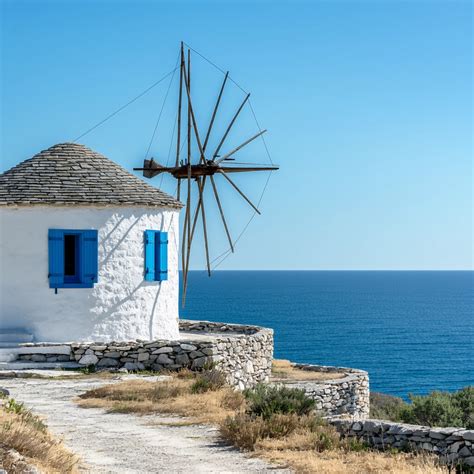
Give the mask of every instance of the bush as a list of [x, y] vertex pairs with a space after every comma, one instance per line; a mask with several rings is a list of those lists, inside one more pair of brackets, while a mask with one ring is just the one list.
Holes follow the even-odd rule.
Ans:
[[370, 417], [375, 418], [423, 425], [445, 427], [450, 426], [459, 427], [463, 427], [467, 429], [474, 429], [474, 387], [466, 387], [454, 393], [436, 391], [432, 392], [428, 395], [421, 396], [409, 395], [411, 403], [406, 403], [400, 398], [378, 393], [371, 393], [370, 398]]
[[282, 386], [272, 386], [260, 384], [253, 389], [244, 390], [244, 395], [248, 402], [248, 413], [256, 416], [260, 416], [268, 420], [273, 414], [295, 414], [300, 416], [309, 414], [314, 409], [315, 401], [309, 398], [303, 390], [290, 388]]
[[225, 376], [221, 371], [214, 369], [210, 369], [199, 373], [196, 377], [195, 381], [191, 387], [191, 393], [203, 393], [209, 391], [213, 391], [217, 390], [221, 388], [226, 385], [226, 380]]
[[411, 402], [401, 409], [400, 415], [402, 421], [409, 423], [443, 427], [452, 426], [470, 429], [474, 429], [474, 387], [466, 387], [459, 391], [454, 393], [435, 391], [426, 396], [421, 396], [409, 395]]
[[474, 429], [474, 386], [469, 386], [471, 387], [466, 387], [452, 394], [453, 403], [461, 410], [462, 414], [462, 426], [468, 429]]
[[401, 398], [381, 393], [371, 392], [370, 395], [370, 418], [397, 421], [402, 421], [401, 416], [401, 410], [408, 404], [401, 399]]

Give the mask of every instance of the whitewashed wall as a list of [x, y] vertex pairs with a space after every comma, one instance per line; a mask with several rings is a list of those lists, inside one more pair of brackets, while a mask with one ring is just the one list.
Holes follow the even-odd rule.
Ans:
[[[169, 209], [67, 207], [0, 208], [0, 262], [1, 267], [0, 306], [0, 329], [22, 329], [34, 335], [35, 341], [54, 342], [81, 341], [118, 341], [138, 339], [149, 340], [159, 338], [174, 339], [178, 338], [178, 307], [179, 289], [178, 260], [179, 212]], [[93, 288], [58, 289], [58, 294], [49, 288], [48, 273], [48, 228], [97, 229], [99, 240], [99, 280]], [[143, 232], [147, 229], [160, 230], [169, 232], [169, 272], [167, 282], [144, 282], [144, 255]]]

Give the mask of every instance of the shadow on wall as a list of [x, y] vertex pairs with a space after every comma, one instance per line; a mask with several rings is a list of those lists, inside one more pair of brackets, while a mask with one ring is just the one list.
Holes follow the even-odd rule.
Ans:
[[[133, 229], [139, 222], [142, 217], [135, 217], [132, 211], [129, 215], [125, 214], [120, 215], [114, 214], [113, 218], [119, 219], [105, 237], [100, 239], [100, 243], [104, 257], [99, 263], [101, 270], [114, 256], [114, 255], [130, 234]], [[153, 339], [153, 329], [156, 318], [155, 313], [158, 303], [161, 291], [161, 282], [146, 282], [143, 278], [137, 286], [129, 290], [126, 295], [102, 312], [93, 318], [92, 323], [95, 326], [106, 324], [110, 324], [113, 320], [116, 312], [125, 304], [129, 301], [133, 300], [137, 292], [142, 288], [150, 288], [157, 287], [155, 294], [149, 294], [148, 297], [153, 299], [153, 303], [151, 308], [151, 312], [148, 316], [148, 328], [149, 338]], [[118, 232], [123, 223], [130, 219], [134, 219], [127, 229], [121, 229], [121, 235], [118, 241], [107, 252], [107, 244], [112, 238], [114, 233]], [[160, 225], [157, 230], [169, 232], [173, 225], [175, 215], [173, 214], [168, 225], [166, 227], [164, 217], [162, 214]], [[103, 291], [99, 286], [96, 291]], [[171, 240], [176, 244], [176, 238]], [[141, 252], [142, 258], [144, 250], [142, 248]]]

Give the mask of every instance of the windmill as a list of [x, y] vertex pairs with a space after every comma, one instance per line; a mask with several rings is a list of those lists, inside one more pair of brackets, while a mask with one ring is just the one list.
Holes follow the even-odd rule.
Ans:
[[[191, 50], [187, 49], [187, 57], [185, 57], [184, 44], [181, 42], [179, 71], [180, 69], [177, 121], [176, 157], [174, 166], [162, 166], [152, 158], [144, 160], [143, 167], [133, 169], [142, 172], [145, 178], [152, 178], [163, 173], [167, 173], [177, 180], [177, 199], [181, 199], [182, 185], [186, 193], [186, 209], [183, 229], [181, 254], [182, 262], [183, 286], [183, 307], [185, 301], [188, 278], [189, 263], [192, 244], [199, 216], [201, 215], [208, 275], [211, 276], [211, 269], [204, 197], [204, 190], [209, 179], [230, 248], [233, 253], [235, 244], [232, 239], [219, 195], [215, 177], [220, 175], [241, 196], [256, 213], [261, 214], [258, 208], [237, 185], [229, 175], [235, 173], [244, 173], [262, 171], [273, 171], [280, 168], [274, 165], [270, 166], [257, 165], [249, 166], [236, 166], [232, 164], [235, 155], [243, 148], [264, 134], [267, 130], [261, 130], [236, 147], [226, 152], [221, 156], [221, 149], [225, 149], [225, 143], [228, 136], [251, 94], [247, 94], [228, 124], [216, 148], [212, 151], [208, 150], [209, 140], [230, 72], [226, 72], [216, 100], [207, 130], [203, 139], [196, 122], [196, 118], [191, 95]], [[181, 157], [182, 139], [182, 121], [183, 112], [187, 114], [187, 132], [185, 140], [187, 144], [187, 152], [185, 157]], [[196, 184], [198, 192], [198, 200], [192, 217], [191, 203], [192, 187], [192, 182]], [[197, 156], [193, 157], [191, 143], [193, 135], [198, 149]]]

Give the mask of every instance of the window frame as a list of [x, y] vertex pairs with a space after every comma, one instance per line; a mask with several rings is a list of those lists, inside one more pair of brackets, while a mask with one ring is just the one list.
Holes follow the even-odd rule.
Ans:
[[156, 282], [168, 281], [168, 263], [169, 259], [168, 252], [168, 232], [157, 230], [144, 230], [144, 277], [145, 281]]
[[[48, 231], [48, 273], [49, 287], [54, 289], [63, 288], [70, 289], [89, 288], [93, 288], [98, 279], [98, 262], [95, 263], [95, 273], [91, 278], [87, 279], [88, 274], [85, 271], [85, 264], [86, 240], [91, 240], [90, 234], [92, 233], [97, 244], [94, 253], [90, 258], [97, 259], [98, 247], [98, 231], [94, 229], [62, 229], [50, 228]], [[76, 236], [75, 255], [76, 274], [72, 276], [65, 276], [65, 259], [64, 238], [67, 234]], [[55, 265], [60, 267], [62, 273], [51, 273], [51, 267]], [[62, 282], [56, 281], [52, 282], [52, 276], [62, 276]], [[59, 247], [54, 248], [54, 244], [50, 245], [52, 240], [60, 241]], [[54, 258], [59, 258], [60, 266], [57, 261], [53, 262]], [[56, 252], [53, 258], [51, 254], [52, 251]], [[90, 236], [85, 238], [86, 234]]]

